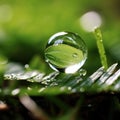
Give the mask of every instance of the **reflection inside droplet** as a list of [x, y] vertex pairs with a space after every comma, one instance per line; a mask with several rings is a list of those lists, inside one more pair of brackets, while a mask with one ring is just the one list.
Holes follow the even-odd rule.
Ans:
[[77, 53], [73, 53], [72, 55], [75, 59], [76, 57], [77, 59], [78, 55]]

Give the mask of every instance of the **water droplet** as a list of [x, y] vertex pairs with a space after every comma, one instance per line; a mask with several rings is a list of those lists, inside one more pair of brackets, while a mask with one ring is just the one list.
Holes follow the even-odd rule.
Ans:
[[17, 75], [12, 73], [13, 74], [6, 74], [4, 75], [4, 79], [9, 80], [17, 80]]
[[17, 74], [17, 79], [21, 80], [30, 79], [34, 77], [40, 73], [37, 71], [27, 71], [29, 72], [25, 72], [21, 74]]
[[74, 53], [72, 54], [73, 58], [77, 58], [78, 56], [78, 54], [76, 53]]
[[84, 69], [80, 69], [79, 72], [80, 76], [85, 76], [87, 73], [88, 72]]
[[30, 68], [29, 64], [25, 64], [25, 66], [24, 66], [26, 70]]
[[38, 91], [39, 93], [45, 90], [44, 86], [42, 89], [41, 87]]
[[32, 90], [32, 88], [31, 87], [27, 87], [28, 90]]
[[15, 95], [19, 94], [20, 90], [21, 89], [17, 88], [13, 90], [11, 94], [14, 95]]
[[33, 78], [35, 80], [33, 81], [40, 82], [45, 74], [44, 73], [40, 73]]
[[84, 64], [86, 60], [87, 56], [87, 50], [86, 46], [84, 42], [79, 35], [75, 34], [76, 33], [66, 32], [61, 32], [54, 34], [48, 41], [48, 43], [45, 50], [45, 59], [46, 61], [53, 70], [58, 71], [62, 71], [69, 74], [70, 73], [74, 73], [78, 71]]
[[72, 90], [72, 86], [71, 88], [69, 85], [68, 90]]

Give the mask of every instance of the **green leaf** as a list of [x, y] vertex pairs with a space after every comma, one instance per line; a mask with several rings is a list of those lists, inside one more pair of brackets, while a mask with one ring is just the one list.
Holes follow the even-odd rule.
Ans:
[[83, 52], [80, 50], [70, 46], [63, 44], [58, 44], [60, 45], [55, 45], [51, 46], [46, 49], [45, 54], [46, 60], [47, 58], [49, 62], [56, 66], [61, 67], [59, 68], [64, 68], [71, 65], [76, 64], [80, 62], [84, 59]]
[[99, 52], [102, 65], [103, 66], [106, 71], [108, 67], [107, 59], [104, 46], [103, 43], [101, 30], [98, 28], [96, 28], [94, 32], [96, 39], [98, 50]]
[[[5, 74], [4, 77], [5, 79], [8, 74], [7, 80], [4, 80], [5, 84], [7, 84], [6, 88], [4, 88], [1, 90], [1, 94], [6, 95], [20, 95], [27, 94], [33, 96], [55, 95], [65, 94], [80, 93], [90, 93], [94, 94], [102, 92], [119, 92], [120, 90], [120, 69], [117, 70], [117, 64], [115, 63], [108, 68], [106, 72], [103, 67], [100, 68], [95, 72], [87, 78], [85, 78], [78, 73], [74, 74], [68, 74], [56, 72], [53, 72], [45, 76], [46, 75], [38, 71], [26, 71], [20, 74], [19, 73]], [[18, 90], [19, 88], [19, 92], [18, 93], [14, 93], [14, 89], [16, 92], [16, 88]]]

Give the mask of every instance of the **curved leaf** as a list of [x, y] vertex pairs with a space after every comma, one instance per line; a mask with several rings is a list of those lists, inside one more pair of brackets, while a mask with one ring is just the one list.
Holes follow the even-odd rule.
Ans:
[[77, 49], [68, 45], [62, 44], [58, 44], [60, 45], [55, 45], [48, 47], [45, 51], [45, 56], [48, 61], [52, 64], [61, 68], [64, 68], [71, 65], [77, 64], [83, 60], [84, 59], [83, 52], [79, 49]]

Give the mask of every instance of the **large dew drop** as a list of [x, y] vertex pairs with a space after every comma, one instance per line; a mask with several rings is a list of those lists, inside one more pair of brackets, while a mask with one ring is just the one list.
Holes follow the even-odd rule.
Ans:
[[45, 59], [48, 63], [52, 69], [56, 70], [57, 71], [61, 71], [67, 73], [74, 73], [76, 72], [82, 67], [86, 60], [87, 56], [87, 50], [86, 46], [84, 42], [79, 35], [76, 34], [71, 32], [59, 32], [50, 37], [50, 39], [48, 41], [45, 51]]

